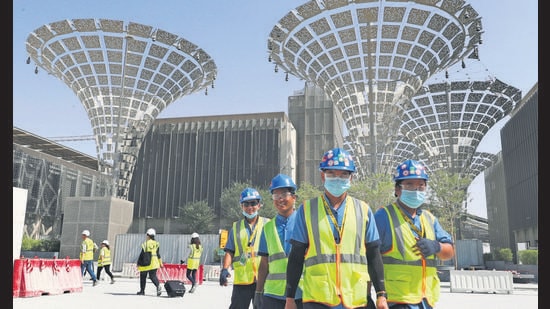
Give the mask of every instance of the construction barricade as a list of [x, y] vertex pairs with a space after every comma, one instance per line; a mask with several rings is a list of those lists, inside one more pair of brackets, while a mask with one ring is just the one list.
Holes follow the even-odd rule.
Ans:
[[[170, 264], [164, 263], [162, 269], [157, 270], [157, 275], [159, 282], [163, 283], [169, 280], [178, 280], [183, 282], [186, 284], [190, 284], [190, 281], [186, 278], [187, 264]], [[197, 271], [197, 282], [200, 286], [203, 282], [204, 278], [204, 265], [201, 264]]]
[[14, 260], [13, 277], [13, 297], [31, 297], [43, 295], [52, 295], [76, 292], [82, 292], [83, 286], [81, 269], [79, 260], [75, 259], [37, 259], [39, 258], [29, 259], [24, 258]]
[[512, 273], [507, 271], [473, 270], [450, 270], [450, 292], [452, 293], [456, 292], [479, 293], [504, 293], [511, 294], [513, 291], [513, 282]]

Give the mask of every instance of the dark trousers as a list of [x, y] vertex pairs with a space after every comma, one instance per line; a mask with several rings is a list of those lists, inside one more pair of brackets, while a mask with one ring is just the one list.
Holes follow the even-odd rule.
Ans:
[[157, 289], [159, 285], [159, 281], [157, 277], [157, 269], [151, 269], [153, 270], [145, 271], [141, 271], [140, 274], [140, 292], [145, 292], [145, 289], [147, 276], [148, 274], [151, 281], [152, 281], [156, 288], [157, 286]]
[[231, 299], [231, 303], [229, 309], [248, 309], [250, 305], [253, 301], [255, 293], [256, 283], [248, 285], [233, 285], [233, 287]]
[[190, 281], [193, 286], [196, 285], [196, 275], [197, 269], [187, 269], [186, 272], [186, 276], [189, 281]]
[[112, 279], [113, 279], [113, 275], [110, 270], [110, 265], [106, 265], [102, 266], [98, 266], [97, 268], [97, 272], [96, 274], [97, 280], [100, 280], [100, 276], [103, 269], [105, 269], [105, 273]]

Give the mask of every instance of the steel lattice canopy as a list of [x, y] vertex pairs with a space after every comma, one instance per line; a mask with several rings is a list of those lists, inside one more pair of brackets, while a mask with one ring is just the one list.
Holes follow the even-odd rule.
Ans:
[[106, 19], [67, 19], [44, 25], [31, 32], [26, 40], [26, 49], [30, 58], [36, 65], [64, 82], [72, 90], [82, 103], [90, 119], [96, 141], [100, 166], [103, 173], [113, 174], [119, 189], [112, 195], [126, 197], [136, 159], [143, 137], [159, 113], [177, 99], [207, 88], [215, 80], [217, 69], [213, 59], [202, 49], [185, 39], [164, 30], [137, 23]]

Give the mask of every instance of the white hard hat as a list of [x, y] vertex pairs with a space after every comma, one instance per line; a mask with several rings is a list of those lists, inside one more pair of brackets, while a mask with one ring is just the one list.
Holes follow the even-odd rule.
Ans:
[[103, 239], [102, 244], [104, 244], [108, 246], [109, 245], [109, 241], [108, 240], [104, 240]]
[[89, 236], [90, 236], [90, 231], [88, 230], [83, 230], [82, 233], [82, 235]]
[[149, 228], [146, 233], [147, 235], [151, 236], [155, 236], [156, 234], [156, 233], [155, 229], [151, 228]]
[[199, 238], [199, 234], [197, 233], [192, 233], [191, 237], [194, 238]]

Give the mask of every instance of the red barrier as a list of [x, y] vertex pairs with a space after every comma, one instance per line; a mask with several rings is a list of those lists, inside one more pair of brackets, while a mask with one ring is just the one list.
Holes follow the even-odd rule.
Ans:
[[83, 288], [82, 277], [79, 260], [69, 260], [68, 258], [63, 260], [55, 259], [23, 259], [14, 260], [13, 285], [13, 297], [30, 297], [44, 295], [51, 295], [75, 292], [81, 292]]
[[53, 271], [54, 269], [53, 284], [58, 288], [57, 291], [59, 294], [70, 292], [82, 292], [83, 288], [82, 281], [82, 275], [81, 271], [80, 260], [75, 259], [71, 260], [67, 259], [63, 260], [57, 260], [53, 259]]
[[[157, 277], [162, 284], [168, 280], [177, 280], [182, 281], [186, 284], [190, 284], [190, 281], [186, 278], [187, 264], [170, 264], [164, 263], [163, 268], [157, 271]], [[197, 280], [199, 285], [203, 283], [204, 277], [204, 266], [200, 265], [197, 271]]]

